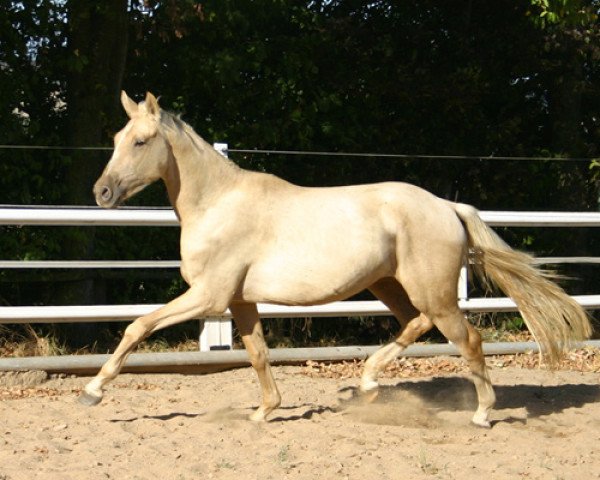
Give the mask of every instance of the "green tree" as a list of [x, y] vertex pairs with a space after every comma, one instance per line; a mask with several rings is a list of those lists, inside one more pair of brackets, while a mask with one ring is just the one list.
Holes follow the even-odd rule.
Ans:
[[[116, 101], [121, 86], [140, 100], [147, 89], [161, 96], [162, 106], [179, 112], [209, 141], [228, 141], [231, 148], [355, 151], [429, 155], [598, 157], [600, 140], [599, 32], [595, 1], [553, 0], [474, 2], [330, 0], [326, 1], [275, 0], [139, 1], [0, 1], [0, 144], [110, 145], [110, 137], [126, 120]], [[598, 210], [598, 182], [587, 162], [501, 162], [420, 157], [408, 158], [299, 157], [235, 153], [233, 159], [244, 166], [269, 171], [304, 185], [328, 185], [402, 179], [423, 186], [439, 195], [489, 209]], [[0, 151], [0, 203], [91, 204], [90, 189], [109, 153], [61, 151]], [[3, 258], [177, 258], [177, 230], [2, 228]], [[8, 303], [55, 303], [57, 291], [69, 303], [108, 301], [161, 301], [178, 292], [179, 284], [172, 275], [150, 281], [138, 271], [123, 278], [109, 272], [110, 282], [98, 281], [99, 271], [78, 275], [63, 273], [64, 286], [21, 281], [2, 282], [0, 296]], [[597, 255], [598, 241], [591, 235], [566, 231], [517, 230], [504, 232], [513, 245], [527, 247], [540, 253]], [[132, 201], [139, 204], [164, 204], [167, 196], [156, 186]], [[586, 288], [597, 289], [597, 281], [590, 270]], [[1, 278], [16, 278], [4, 271]]]

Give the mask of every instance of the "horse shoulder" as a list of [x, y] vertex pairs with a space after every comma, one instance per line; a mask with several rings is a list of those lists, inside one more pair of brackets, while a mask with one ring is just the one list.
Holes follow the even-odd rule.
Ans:
[[243, 271], [252, 254], [250, 246], [259, 244], [260, 230], [257, 226], [252, 200], [248, 192], [236, 191], [225, 192], [216, 202], [198, 212], [194, 217], [188, 218], [182, 223], [180, 239], [181, 271], [183, 278], [189, 284], [206, 275], [221, 276], [222, 274], [234, 277], [238, 276], [238, 271]]

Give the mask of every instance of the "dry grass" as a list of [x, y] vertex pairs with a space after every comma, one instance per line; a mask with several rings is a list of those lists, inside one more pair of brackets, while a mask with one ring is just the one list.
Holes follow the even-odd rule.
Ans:
[[30, 324], [24, 325], [24, 333], [18, 333], [4, 326], [0, 325], [0, 356], [5, 357], [47, 356], [61, 355], [66, 353], [66, 349], [64, 345], [60, 345], [54, 336], [50, 335], [39, 335]]
[[[38, 333], [31, 325], [24, 325], [22, 331], [16, 331], [0, 325], [0, 357], [19, 357], [42, 356], [75, 355], [97, 354], [110, 353], [114, 348], [108, 348], [104, 345], [93, 344], [88, 347], [76, 349], [69, 348], [60, 342], [55, 335]], [[187, 338], [173, 343], [162, 337], [152, 337], [140, 344], [136, 351], [141, 353], [160, 352], [173, 352], [198, 351], [198, 340]], [[110, 342], [116, 346], [120, 337], [116, 337]]]
[[[387, 378], [409, 378], [439, 376], [445, 374], [468, 373], [468, 368], [466, 363], [457, 357], [410, 358], [402, 357], [390, 363], [380, 377]], [[327, 362], [320, 362], [308, 361], [303, 372], [306, 376], [314, 377], [337, 378], [360, 378], [365, 361], [361, 361]], [[586, 348], [570, 351], [559, 364], [557, 369], [565, 371], [592, 372], [600, 373], [600, 348]], [[540, 364], [540, 356], [536, 353], [523, 353], [525, 354], [491, 356], [487, 358], [487, 365], [493, 369], [498, 368], [517, 367], [527, 369], [546, 368], [546, 365]]]
[[192, 339], [186, 339], [186, 340], [171, 344], [166, 340], [162, 338], [155, 339], [157, 340], [150, 339], [143, 342], [137, 347], [136, 352], [139, 353], [168, 352], [174, 352], [199, 351], [199, 344], [198, 340]]

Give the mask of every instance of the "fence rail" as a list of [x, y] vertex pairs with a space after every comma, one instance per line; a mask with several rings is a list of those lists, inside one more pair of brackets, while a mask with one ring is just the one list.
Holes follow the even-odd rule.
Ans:
[[[232, 351], [188, 352], [135, 353], [129, 356], [124, 365], [123, 372], [188, 372], [209, 371], [242, 366], [247, 366], [251, 364], [246, 351], [241, 350]], [[104, 354], [93, 354], [89, 355], [68, 355], [49, 357], [21, 357], [0, 359], [0, 371], [16, 371], [43, 370], [49, 373], [64, 373], [87, 374], [96, 373], [111, 356]], [[379, 346], [365, 346], [319, 347], [309, 348], [276, 348], [270, 350], [270, 364], [287, 364], [304, 362], [308, 359], [315, 361], [335, 361], [365, 359], [377, 351]], [[482, 344], [483, 355], [507, 355], [526, 352], [538, 352], [540, 347], [534, 342], [496, 342]], [[401, 355], [408, 357], [429, 357], [439, 355], [460, 355], [454, 344], [412, 344]], [[577, 344], [576, 347], [585, 347], [600, 348], [600, 341], [592, 340]]]
[[[96, 207], [30, 206], [6, 206], [0, 206], [0, 225], [84, 226], [88, 225], [101, 226], [178, 226], [179, 222], [173, 210], [169, 208], [123, 208], [107, 210]], [[595, 227], [600, 226], [600, 212], [571, 212], [481, 211], [481, 217], [489, 226], [522, 227]]]
[[[129, 321], [153, 311], [162, 306], [162, 304], [136, 304], [132, 305], [101, 305], [79, 306], [30, 306], [0, 307], [0, 323], [40, 323], [99, 322]], [[266, 304], [258, 304], [258, 310], [261, 318], [298, 318], [321, 317], [353, 317], [384, 316], [391, 315], [389, 309], [379, 301], [341, 301], [323, 305], [309, 306], [286, 306]], [[459, 307], [466, 312], [510, 312], [517, 311], [516, 304], [509, 298], [501, 297], [499, 298], [473, 298], [459, 301]], [[585, 309], [595, 309], [600, 308], [600, 295], [580, 295], [571, 297]], [[233, 316], [227, 311], [218, 317], [210, 317], [214, 320], [230, 320]]]
[[[4, 261], [0, 260], [0, 269], [99, 269], [176, 269], [180, 268], [181, 262], [177, 260], [155, 260], [115, 261], [93, 260], [86, 261], [76, 260], [62, 261], [48, 260], [44, 261], [26, 260], [8, 260]], [[534, 259], [534, 263], [538, 265], [579, 264], [579, 263], [600, 264], [600, 257], [538, 257]]]
[[[94, 207], [22, 206], [0, 206], [0, 225], [79, 226], [178, 226], [178, 219], [171, 208], [129, 208], [106, 210]], [[50, 306], [0, 307], [0, 323], [44, 323], [128, 321], [150, 312], [161, 305], [141, 305]], [[600, 227], [600, 212], [528, 212], [482, 211], [480, 216], [491, 226], [530, 227]], [[377, 301], [344, 301], [325, 305], [305, 307], [289, 307], [263, 304], [259, 305], [259, 314], [264, 318], [333, 317], [351, 317], [391, 315], [386, 306]], [[0, 268], [178, 268], [179, 261], [38, 261], [32, 262], [0, 260]], [[200, 343], [204, 349], [221, 344], [231, 344], [231, 329], [223, 328], [223, 322], [230, 320], [231, 316], [228, 312], [218, 318], [207, 319]], [[516, 307], [510, 298], [461, 298], [459, 306], [463, 311], [478, 312], [497, 312], [516, 311]], [[539, 263], [557, 264], [562, 263], [600, 263], [599, 257], [552, 257], [538, 259]], [[584, 295], [572, 297], [586, 309], [600, 309], [600, 295]]]

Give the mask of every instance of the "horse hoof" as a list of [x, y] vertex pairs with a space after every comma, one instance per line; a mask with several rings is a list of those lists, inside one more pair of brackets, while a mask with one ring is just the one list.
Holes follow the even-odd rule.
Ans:
[[472, 418], [472, 423], [477, 426], [482, 428], [489, 429], [493, 426], [488, 419], [489, 409], [478, 409]]
[[253, 413], [248, 416], [249, 420], [255, 422], [263, 422], [266, 420], [266, 416], [263, 411], [259, 410], [254, 411]]
[[365, 391], [361, 391], [361, 397], [364, 403], [367, 404], [373, 403], [377, 398], [379, 394], [379, 390], [378, 389], [374, 389], [374, 390]]
[[88, 406], [93, 406], [97, 405], [101, 402], [102, 398], [101, 396], [92, 395], [85, 391], [83, 391], [79, 397], [78, 401], [81, 405]]
[[478, 420], [472, 419], [472, 424], [476, 426], [477, 427], [487, 429], [491, 429], [492, 426], [490, 422], [486, 420]]

